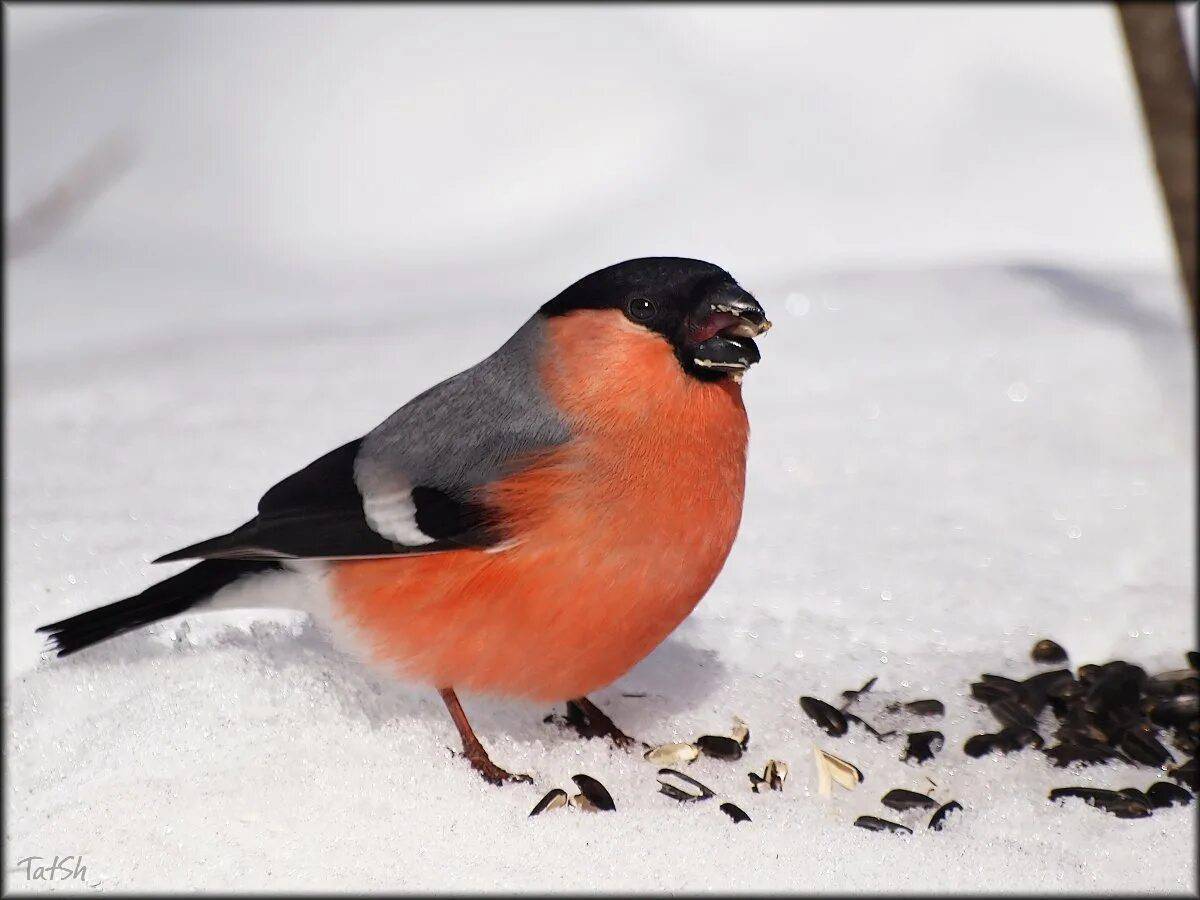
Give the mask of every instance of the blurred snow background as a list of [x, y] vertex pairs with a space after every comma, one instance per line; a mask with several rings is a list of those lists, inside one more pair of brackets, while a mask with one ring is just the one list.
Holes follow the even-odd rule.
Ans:
[[[978, 671], [1025, 675], [1034, 637], [1056, 637], [1079, 663], [1121, 656], [1150, 668], [1175, 668], [1194, 643], [1194, 386], [1183, 304], [1115, 15], [1107, 7], [98, 7], [7, 7], [6, 599], [7, 857], [83, 853], [92, 880], [109, 889], [974, 890], [1195, 890], [1192, 810], [1131, 822], [1044, 800], [1050, 785], [1147, 786], [1154, 773], [1117, 766], [1062, 774], [1036, 755], [973, 762], [959, 748], [988, 721], [964, 691]], [[479, 732], [499, 762], [536, 774], [537, 786], [488, 790], [445, 752], [454, 730], [430, 692], [380, 683], [286, 614], [218, 614], [173, 621], [57, 664], [39, 660], [35, 625], [134, 592], [162, 573], [149, 558], [237, 523], [269, 483], [373, 425], [411, 395], [487, 354], [541, 302], [582, 274], [625, 257], [673, 253], [718, 261], [761, 298], [776, 323], [745, 389], [754, 431], [744, 529], [724, 574], [692, 618], [637, 670], [597, 698], [627, 730], [652, 741], [726, 730], [735, 712], [750, 721], [754, 739], [744, 764], [697, 763], [691, 771], [751, 814], [751, 827], [657, 795], [651, 764], [558, 734], [535, 709], [468, 698]], [[796, 707], [801, 692], [833, 698], [874, 674], [882, 697], [944, 699], [947, 749], [922, 770], [898, 761], [895, 745], [826, 740]], [[969, 810], [955, 832], [898, 839], [849, 827], [890, 787], [926, 788], [925, 774]], [[542, 792], [581, 770], [601, 779], [617, 797], [618, 815], [523, 817]], [[865, 786], [831, 804], [817, 797], [808, 762], [814, 740], [864, 768]], [[94, 194], [59, 227], [36, 210], [80, 166], [97, 174]], [[794, 775], [783, 795], [751, 795], [744, 773], [771, 755], [792, 762]]]

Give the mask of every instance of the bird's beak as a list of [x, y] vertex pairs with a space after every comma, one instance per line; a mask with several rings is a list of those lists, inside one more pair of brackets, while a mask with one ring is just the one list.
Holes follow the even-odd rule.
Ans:
[[700, 368], [733, 373], [743, 372], [761, 358], [754, 338], [766, 332], [772, 326], [761, 306], [748, 292], [735, 287], [703, 301], [693, 318], [690, 333], [691, 351], [694, 363]]

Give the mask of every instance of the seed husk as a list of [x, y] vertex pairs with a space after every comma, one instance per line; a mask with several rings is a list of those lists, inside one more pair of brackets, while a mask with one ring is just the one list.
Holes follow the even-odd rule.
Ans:
[[860, 717], [848, 712], [842, 713], [847, 723], [859, 724], [869, 733], [878, 740], [882, 741], [886, 738], [895, 734], [894, 730], [882, 733]]
[[580, 789], [581, 793], [574, 798], [586, 800], [587, 804], [580, 803], [581, 808], [587, 809], [592, 808], [597, 811], [614, 811], [616, 807], [612, 797], [604, 785], [594, 778], [585, 774], [576, 774], [571, 778]]
[[538, 815], [543, 812], [568, 805], [568, 797], [567, 792], [559, 788], [555, 788], [542, 797], [528, 815], [530, 817]]
[[750, 822], [751, 820], [747, 813], [739, 807], [730, 802], [725, 802], [720, 805], [719, 809], [727, 815], [734, 823]]
[[864, 779], [863, 773], [855, 766], [847, 761], [826, 752], [814, 746], [814, 756], [817, 764], [819, 783], [819, 793], [823, 796], [830, 796], [832, 792], [832, 784], [835, 782], [848, 790], [852, 790], [860, 784]]
[[1023, 703], [1014, 697], [1008, 696], [989, 703], [989, 708], [994, 717], [1005, 727], [1016, 727], [1034, 729], [1037, 723], [1034, 717]]
[[750, 740], [750, 731], [747, 724], [741, 718], [734, 716], [734, 725], [731, 731], [731, 736], [739, 743], [743, 750], [747, 748]]
[[1032, 746], [1036, 749], [1041, 749], [1044, 745], [1043, 739], [1038, 732], [1030, 728], [1014, 727], [1003, 728], [995, 735], [994, 746], [1003, 752], [1018, 751]]
[[1119, 741], [1119, 749], [1130, 759], [1141, 764], [1159, 768], [1175, 760], [1170, 753], [1153, 735], [1140, 730], [1127, 730]]
[[899, 812], [903, 812], [915, 809], [936, 809], [939, 805], [938, 801], [926, 795], [904, 789], [892, 789], [883, 796], [881, 801], [884, 806]]
[[840, 693], [845, 701], [840, 709], [843, 711], [856, 701], [860, 695], [864, 694], [870, 691], [877, 679], [877, 676], [871, 678], [861, 687], [856, 690], [845, 690]]
[[767, 763], [761, 776], [754, 772], [748, 773], [751, 783], [751, 788], [756, 793], [767, 790], [781, 791], [788, 774], [788, 767], [786, 763], [772, 758]]
[[[660, 792], [680, 802], [692, 802], [709, 799], [715, 795], [713, 791], [703, 784], [687, 775], [674, 769], [661, 767], [658, 771], [660, 788]], [[676, 785], [663, 780], [663, 776], [672, 777], [693, 788], [700, 793], [693, 793], [683, 789]]]
[[1180, 765], [1168, 769], [1167, 773], [1170, 778], [1188, 787], [1193, 791], [1197, 791], [1197, 769], [1195, 756]]
[[974, 735], [967, 740], [964, 745], [964, 752], [969, 756], [977, 758], [986, 755], [996, 748], [996, 734], [984, 733]]
[[1196, 695], [1200, 689], [1200, 676], [1192, 669], [1181, 669], [1159, 673], [1148, 678], [1145, 684], [1145, 689], [1148, 694], [1163, 696], [1182, 695]]
[[701, 753], [712, 758], [728, 761], [733, 761], [741, 758], [743, 751], [742, 745], [736, 740], [730, 737], [717, 735], [704, 735], [696, 740], [695, 744]]
[[1120, 753], [1103, 745], [1087, 743], [1060, 743], [1043, 751], [1053, 762], [1056, 767], [1065, 767], [1074, 763], [1085, 765], [1101, 764], [1125, 759]]
[[1192, 802], [1193, 798], [1192, 794], [1184, 788], [1170, 782], [1160, 781], [1152, 785], [1145, 793], [1153, 808], [1167, 808], [1175, 805], [1186, 806]]
[[801, 696], [800, 701], [801, 708], [822, 730], [832, 737], [839, 737], [845, 734], [848, 728], [846, 719], [842, 712], [824, 701], [810, 696]]
[[661, 765], [673, 766], [692, 763], [700, 754], [700, 749], [694, 744], [683, 742], [675, 742], [654, 747], [644, 753], [644, 758], [649, 761]]
[[928, 828], [934, 831], [941, 831], [946, 826], [951, 815], [964, 809], [961, 804], [952, 800], [938, 808], [931, 817], [928, 823]]
[[1035, 643], [1031, 651], [1031, 658], [1036, 662], [1046, 664], [1058, 664], [1067, 661], [1068, 657], [1067, 653], [1063, 647], [1051, 639], [1042, 639]]
[[1079, 798], [1096, 808], [1109, 812], [1119, 818], [1144, 818], [1151, 815], [1150, 802], [1144, 797], [1130, 796], [1120, 792], [1102, 789], [1082, 787], [1054, 788], [1049, 792], [1049, 799], [1055, 802], [1068, 798]]
[[940, 716], [944, 715], [945, 709], [941, 701], [931, 698], [912, 701], [904, 704], [903, 708], [914, 715], [925, 716]]
[[899, 834], [912, 834], [912, 829], [900, 824], [869, 815], [858, 816], [854, 823], [854, 826], [877, 832], [889, 832]]
[[1157, 698], [1149, 703], [1149, 716], [1152, 722], [1161, 726], [1180, 727], [1195, 721], [1200, 717], [1200, 698], [1196, 695], [1177, 695], [1175, 696]]
[[908, 734], [906, 745], [901, 757], [902, 761], [908, 761], [920, 764], [933, 758], [942, 748], [944, 744], [944, 735], [938, 731], [925, 731]]

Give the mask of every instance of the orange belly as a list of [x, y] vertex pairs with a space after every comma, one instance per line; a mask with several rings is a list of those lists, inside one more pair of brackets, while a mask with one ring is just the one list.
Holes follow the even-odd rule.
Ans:
[[545, 701], [581, 696], [615, 680], [650, 652], [690, 613], [718, 575], [736, 535], [742, 508], [748, 427], [737, 383], [702, 383], [684, 374], [665, 342], [602, 312], [581, 312], [550, 321], [541, 375], [551, 397], [570, 422], [575, 438], [521, 473], [491, 486], [485, 498], [502, 512], [511, 539], [507, 548], [492, 552], [464, 550], [410, 557], [335, 563], [332, 576], [337, 607], [365, 640], [376, 662], [406, 678], [444, 687]]

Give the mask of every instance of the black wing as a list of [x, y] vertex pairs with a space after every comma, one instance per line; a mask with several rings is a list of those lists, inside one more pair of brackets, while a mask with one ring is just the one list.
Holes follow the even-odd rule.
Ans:
[[335, 449], [272, 487], [260, 500], [256, 517], [234, 531], [156, 558], [155, 563], [197, 558], [253, 559], [377, 557], [491, 546], [500, 539], [492, 514], [484, 505], [439, 489], [418, 485], [411, 490], [416, 526], [429, 541], [410, 545], [391, 540], [372, 528], [364, 512], [364, 499], [354, 480], [354, 463], [363, 441], [362, 437]]

